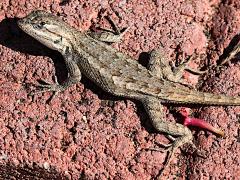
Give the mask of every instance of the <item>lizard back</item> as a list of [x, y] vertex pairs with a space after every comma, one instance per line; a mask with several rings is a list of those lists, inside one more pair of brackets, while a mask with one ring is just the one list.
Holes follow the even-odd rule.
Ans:
[[83, 33], [77, 43], [77, 53], [79, 56], [78, 63], [81, 70], [86, 76], [106, 91], [119, 96], [126, 96], [134, 98], [138, 98], [141, 95], [153, 96], [158, 98], [162, 101], [177, 103], [197, 103], [201, 104], [232, 105], [240, 105], [240, 98], [236, 97], [221, 95], [217, 95], [210, 93], [200, 92], [189, 88], [183, 85], [165, 80], [157, 77], [135, 60], [111, 47], [102, 42], [96, 40]]

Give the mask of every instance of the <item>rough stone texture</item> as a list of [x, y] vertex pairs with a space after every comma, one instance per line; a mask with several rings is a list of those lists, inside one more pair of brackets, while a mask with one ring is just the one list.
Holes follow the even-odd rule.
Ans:
[[[55, 71], [61, 81], [67, 75], [60, 55], [46, 48], [20, 31], [17, 27], [15, 17], [22, 17], [35, 9], [44, 9], [55, 14], [59, 14], [71, 25], [82, 31], [88, 30], [93, 24], [99, 24], [104, 27], [111, 27], [102, 16], [109, 14], [120, 27], [130, 26], [129, 31], [122, 42], [112, 46], [136, 59], [144, 53], [161, 45], [165, 48], [165, 53], [173, 62], [182, 57], [181, 52], [191, 56], [195, 51], [197, 56], [190, 66], [206, 68], [208, 64], [215, 64], [219, 58], [224, 58], [239, 38], [237, 34], [240, 30], [240, 4], [239, 0], [215, 1], [179, 1], [175, 0], [137, 1], [96, 1], [92, 0], [84, 1], [72, 1], [68, 2], [35, 0], [1, 0], [0, 5], [0, 128], [0, 179], [7, 179], [147, 179], [156, 177], [166, 157], [166, 153], [146, 150], [146, 148], [156, 147], [157, 143], [168, 142], [164, 136], [156, 132], [151, 125], [141, 105], [137, 102], [114, 97], [104, 92], [85, 78], [78, 84], [61, 93], [49, 103], [47, 103], [51, 93], [45, 93], [32, 96], [28, 94], [41, 79], [51, 82]], [[210, 121], [213, 125], [224, 129], [226, 137], [222, 139], [208, 132], [195, 133], [195, 143], [208, 153], [208, 158], [204, 159], [197, 157], [190, 153], [182, 153], [178, 152], [163, 177], [171, 179], [237, 179], [240, 175], [239, 153], [240, 145], [239, 117], [240, 111], [239, 107], [205, 107], [198, 111], [198, 116]], [[203, 90], [216, 93], [223, 93], [231, 95], [239, 95], [240, 84], [239, 63], [234, 61], [219, 72], [212, 71], [212, 74], [204, 77]], [[199, 79], [195, 76], [186, 74], [187, 81], [195, 85]], [[173, 116], [168, 113], [167, 120], [174, 120]]]

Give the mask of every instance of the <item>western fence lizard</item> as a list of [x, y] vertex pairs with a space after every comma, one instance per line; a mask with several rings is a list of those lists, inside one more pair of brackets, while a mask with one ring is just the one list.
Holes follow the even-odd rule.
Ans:
[[53, 91], [55, 92], [62, 91], [73, 84], [78, 83], [81, 79], [81, 73], [95, 83], [104, 90], [114, 95], [136, 99], [142, 102], [153, 125], [159, 131], [176, 137], [175, 141], [171, 144], [169, 151], [170, 153], [163, 169], [166, 168], [176, 149], [186, 143], [192, 143], [193, 136], [188, 127], [178, 123], [168, 122], [164, 120], [163, 107], [163, 103], [194, 104], [217, 105], [240, 105], [240, 97], [233, 97], [222, 95], [217, 95], [209, 93], [196, 91], [180, 83], [179, 78], [182, 72], [186, 68], [184, 64], [172, 71], [166, 60], [162, 56], [160, 52], [155, 50], [151, 52], [148, 69], [144, 67], [128, 56], [107, 45], [104, 41], [112, 42], [111, 37], [117, 36], [121, 36], [120, 32], [116, 34], [111, 33], [105, 34], [105, 38], [92, 33], [85, 32], [85, 33], [80, 32], [70, 26], [57, 17], [44, 11], [34, 11], [18, 21], [18, 25], [22, 30], [48, 47], [59, 52], [63, 55], [69, 74], [68, 78], [61, 84], [45, 85], [45, 91]]

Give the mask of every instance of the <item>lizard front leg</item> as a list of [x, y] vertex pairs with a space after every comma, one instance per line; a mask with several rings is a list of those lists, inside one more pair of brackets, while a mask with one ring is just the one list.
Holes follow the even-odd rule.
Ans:
[[38, 91], [33, 93], [33, 94], [45, 92], [49, 91], [53, 91], [56, 95], [56, 93], [64, 90], [70, 86], [74, 84], [79, 82], [81, 79], [81, 73], [79, 68], [75, 60], [73, 59], [75, 58], [73, 54], [71, 49], [68, 47], [66, 47], [62, 54], [64, 58], [65, 63], [68, 71], [68, 76], [66, 80], [61, 84], [59, 84], [56, 80], [55, 84], [39, 85], [37, 86], [44, 89]]
[[176, 136], [176, 138], [169, 148], [168, 150], [169, 152], [166, 162], [162, 169], [161, 174], [160, 172], [159, 177], [169, 164], [174, 154], [174, 153], [177, 149], [179, 147], [186, 143], [191, 143], [192, 145], [193, 136], [190, 130], [190, 129], [183, 125], [178, 123], [168, 122], [164, 119], [163, 108], [162, 103], [161, 105], [160, 99], [153, 97], [146, 97], [145, 99], [141, 100], [145, 108], [145, 109], [149, 116], [152, 123], [156, 130], [160, 132], [167, 133], [167, 134], [172, 136]]
[[100, 28], [101, 32], [88, 32], [88, 35], [97, 40], [100, 41], [107, 43], [113, 43], [121, 41], [121, 40], [124, 35], [128, 30], [130, 28], [124, 28], [120, 30], [120, 29], [114, 22], [110, 17], [106, 17], [109, 22], [111, 25], [113, 30], [102, 28]]

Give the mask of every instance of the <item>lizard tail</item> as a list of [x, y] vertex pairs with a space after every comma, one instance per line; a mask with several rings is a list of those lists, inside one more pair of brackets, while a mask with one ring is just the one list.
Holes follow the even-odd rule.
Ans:
[[175, 95], [175, 93], [168, 96], [165, 97], [167, 97], [166, 100], [178, 103], [196, 104], [215, 105], [230, 105], [235, 106], [240, 105], [240, 96], [234, 96], [218, 95], [210, 93], [194, 91], [181, 91], [183, 92], [178, 91]]

